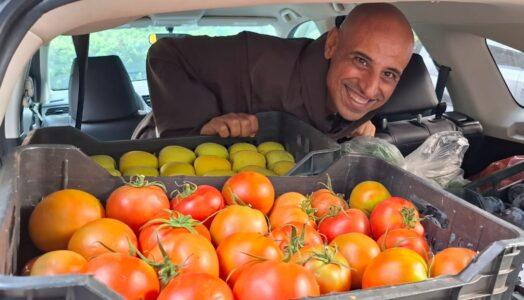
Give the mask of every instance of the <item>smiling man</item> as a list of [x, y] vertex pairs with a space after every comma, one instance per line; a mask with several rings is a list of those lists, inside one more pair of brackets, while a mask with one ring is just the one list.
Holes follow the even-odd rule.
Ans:
[[155, 124], [161, 137], [194, 134], [229, 136], [254, 136], [258, 129], [258, 122], [254, 114], [258, 112], [275, 110], [288, 112], [307, 122], [336, 139], [360, 135], [374, 136], [375, 128], [370, 121], [376, 110], [386, 103], [392, 94], [412, 54], [414, 39], [409, 23], [401, 12], [392, 4], [362, 4], [353, 9], [339, 28], [334, 28], [316, 40], [302, 39], [283, 39], [246, 32], [230, 37], [190, 37], [161, 39], [152, 46], [148, 54], [148, 78]]

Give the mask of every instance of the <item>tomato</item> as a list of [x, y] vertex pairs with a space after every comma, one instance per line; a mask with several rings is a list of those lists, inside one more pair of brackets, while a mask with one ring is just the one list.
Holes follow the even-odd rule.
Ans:
[[40, 256], [34, 263], [30, 272], [31, 276], [40, 275], [50, 275], [73, 274], [79, 274], [85, 272], [87, 265], [87, 260], [79, 254], [72, 251], [64, 250], [57, 250], [48, 252]]
[[380, 249], [377, 243], [370, 237], [361, 233], [348, 233], [337, 236], [329, 245], [334, 246], [347, 260], [351, 269], [351, 289], [360, 289], [362, 281], [362, 276], [368, 264], [380, 253]]
[[214, 244], [218, 246], [224, 239], [233, 234], [239, 232], [255, 232], [265, 236], [268, 232], [268, 225], [265, 216], [259, 211], [246, 206], [236, 205], [231, 205], [218, 212], [211, 224], [210, 229], [211, 236]]
[[331, 246], [321, 245], [323, 246], [308, 247], [293, 255], [290, 261], [304, 266], [311, 271], [312, 271], [320, 288], [320, 293], [325, 294], [333, 292], [337, 292], [348, 291], [351, 286], [351, 270], [347, 261], [341, 253], [337, 251], [337, 249]]
[[361, 210], [365, 212], [369, 215], [374, 209], [377, 204], [391, 197], [389, 192], [381, 183], [374, 181], [365, 181], [356, 185], [353, 189], [350, 195], [349, 202], [351, 208], [356, 208]]
[[156, 299], [160, 290], [160, 285], [155, 270], [145, 262], [136, 257], [119, 253], [105, 253], [89, 261], [87, 265], [87, 269], [86, 273], [93, 274], [96, 279], [103, 283], [126, 299]]
[[394, 229], [383, 234], [377, 241], [378, 244], [382, 250], [384, 250], [395, 247], [401, 247], [410, 249], [416, 252], [423, 258], [427, 261], [429, 261], [430, 256], [430, 250], [426, 240], [412, 229], [398, 228], [399, 229]]
[[215, 213], [224, 208], [225, 204], [223, 196], [219, 190], [209, 185], [202, 185], [198, 186], [189, 183], [185, 183], [181, 192], [177, 191], [175, 196], [171, 199], [171, 208], [175, 211], [177, 211], [185, 215], [190, 215], [194, 219], [202, 222], [206, 221], [206, 225], [210, 225], [212, 220], [211, 219]]
[[[181, 268], [180, 272], [185, 273], [206, 273], [215, 276], [219, 276], [219, 267], [217, 255], [211, 243], [201, 235], [188, 233], [169, 233], [164, 236], [161, 244], [173, 264], [177, 265]], [[158, 263], [164, 262], [164, 258], [159, 244], [148, 253], [147, 258]]]
[[223, 280], [205, 273], [185, 273], [177, 276], [163, 289], [158, 298], [158, 300], [233, 300], [233, 294], [230, 288]]
[[376, 239], [380, 238], [386, 231], [390, 231], [394, 229], [401, 228], [413, 229], [416, 232], [421, 236], [424, 236], [424, 229], [420, 222], [420, 217], [418, 211], [411, 201], [409, 201], [400, 197], [392, 197], [383, 201], [377, 205], [371, 214], [370, 219], [371, 228], [373, 236]]
[[325, 216], [319, 223], [318, 227], [318, 231], [326, 237], [328, 242], [330, 242], [337, 236], [346, 233], [355, 232], [359, 232], [369, 236], [371, 235], [371, 230], [369, 220], [365, 213], [358, 209], [348, 209], [344, 211], [339, 211], [338, 213], [332, 209], [335, 214], [334, 215], [330, 214]]
[[222, 194], [227, 204], [235, 204], [239, 203], [249, 205], [254, 208], [260, 210], [263, 214], [267, 214], [271, 209], [273, 205], [275, 196], [274, 188], [270, 180], [266, 176], [256, 172], [244, 171], [245, 172], [240, 172], [230, 177], [225, 183], [222, 189]]
[[433, 258], [430, 264], [430, 277], [437, 277], [443, 275], [456, 275], [460, 273], [473, 260], [477, 253], [475, 251], [465, 248], [455, 247], [451, 247], [443, 250], [436, 254]]
[[233, 286], [239, 274], [238, 272], [240, 267], [248, 263], [262, 259], [271, 260], [281, 260], [283, 256], [282, 252], [276, 242], [258, 233], [236, 233], [223, 240], [216, 250], [218, 256], [220, 267], [220, 276]]
[[106, 204], [107, 217], [119, 220], [125, 223], [129, 226], [137, 233], [140, 227], [162, 210], [170, 208], [169, 199], [162, 188], [158, 186], [144, 181], [144, 176], [138, 176], [136, 180], [118, 188], [111, 193]]
[[275, 210], [286, 207], [293, 207], [302, 208], [303, 204], [304, 203], [308, 200], [305, 196], [299, 193], [295, 192], [288, 192], [279, 196], [275, 201], [272, 209]]
[[32, 266], [33, 268], [34, 262], [41, 256], [37, 256], [35, 257], [34, 257], [27, 262], [26, 263], [22, 268], [21, 272], [20, 270], [20, 275], [23, 276], [29, 276], [31, 272]]
[[234, 286], [233, 291], [235, 299], [242, 300], [247, 299], [251, 300], [264, 299], [273, 299], [277, 300], [282, 299], [298, 299], [298, 298], [319, 296], [320, 292], [319, 287], [312, 272], [304, 267], [297, 264], [277, 261], [264, 261], [266, 262], [257, 263], [243, 270]]
[[191, 218], [191, 216], [185, 216], [178, 212], [166, 210], [160, 212], [151, 220], [142, 227], [139, 234], [139, 243], [140, 249], [144, 255], [147, 255], [149, 251], [157, 245], [160, 239], [161, 243], [164, 236], [169, 233], [189, 233], [200, 234], [211, 242], [211, 237], [208, 229], [199, 222]]
[[312, 227], [316, 228], [316, 224], [313, 218], [309, 215], [301, 208], [294, 207], [288, 206], [289, 207], [284, 207], [273, 210], [270, 215], [269, 218], [270, 223], [273, 228], [277, 228], [287, 224], [295, 223], [296, 224], [306, 224]]
[[428, 271], [427, 264], [421, 256], [412, 250], [405, 248], [390, 248], [381, 253], [374, 259], [370, 262], [365, 271], [362, 278], [362, 289], [417, 282], [425, 280], [428, 278]]
[[125, 254], [130, 254], [130, 245], [136, 249], [137, 243], [137, 239], [131, 228], [122, 222], [114, 219], [106, 218], [93, 221], [85, 225], [76, 231], [71, 238], [67, 249], [78, 253], [89, 260], [101, 254], [108, 252], [117, 252]]
[[69, 240], [75, 231], [87, 223], [104, 217], [104, 209], [99, 200], [92, 195], [83, 191], [72, 189], [65, 189], [53, 193], [45, 197], [41, 202], [37, 204], [30, 217], [29, 222], [29, 235], [36, 247], [46, 252], [54, 250], [66, 249]]
[[330, 208], [333, 207], [344, 210], [348, 208], [348, 206], [344, 199], [339, 196], [329, 189], [321, 189], [312, 193], [310, 199], [312, 207], [315, 209], [315, 216], [319, 219], [330, 213]]
[[314, 228], [306, 224], [293, 223], [289, 224], [286, 224], [274, 229], [271, 233], [271, 236], [275, 242], [277, 242], [281, 250], [289, 253], [290, 254], [297, 252], [300, 248], [305, 247], [322, 245], [324, 241], [322, 237]]

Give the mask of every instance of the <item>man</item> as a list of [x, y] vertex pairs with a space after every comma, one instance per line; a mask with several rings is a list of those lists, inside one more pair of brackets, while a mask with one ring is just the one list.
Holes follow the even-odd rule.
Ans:
[[399, 10], [391, 4], [362, 4], [353, 9], [339, 28], [334, 28], [317, 40], [301, 39], [285, 39], [244, 32], [232, 37], [196, 37], [161, 39], [149, 49], [147, 71], [155, 124], [161, 137], [192, 134], [217, 135], [223, 137], [254, 136], [258, 129], [258, 123], [254, 113], [275, 110], [288, 112], [307, 122], [336, 139], [359, 135], [373, 136], [376, 130], [370, 120], [376, 110], [386, 103], [393, 92], [412, 54], [414, 40], [410, 24]]

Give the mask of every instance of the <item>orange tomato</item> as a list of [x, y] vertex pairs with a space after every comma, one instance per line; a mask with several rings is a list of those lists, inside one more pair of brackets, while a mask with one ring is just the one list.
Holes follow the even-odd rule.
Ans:
[[48, 251], [66, 249], [69, 240], [75, 231], [87, 223], [104, 217], [105, 212], [103, 207], [98, 199], [89, 193], [80, 190], [72, 189], [65, 189], [53, 193], [45, 197], [41, 202], [37, 204], [30, 217], [29, 222], [29, 235], [36, 247], [44, 251]]
[[161, 292], [157, 300], [172, 300], [176, 299], [199, 300], [233, 300], [233, 293], [226, 283], [220, 279], [211, 275], [203, 273], [185, 273], [177, 276], [169, 282], [169, 283]]
[[273, 206], [273, 210], [275, 210], [286, 207], [294, 207], [301, 208], [304, 201], [307, 201], [307, 198], [303, 195], [299, 193], [295, 192], [288, 192], [281, 195], [276, 199], [274, 204]]
[[340, 197], [332, 191], [328, 189], [321, 189], [312, 193], [311, 198], [310, 196], [311, 205], [315, 210], [315, 217], [319, 218], [319, 219], [323, 217], [329, 213], [331, 207], [336, 207], [342, 210], [348, 209], [348, 205], [345, 200]]
[[56, 250], [44, 254], [37, 259], [36, 260], [31, 268], [30, 274], [33, 276], [38, 275], [50, 275], [73, 274], [79, 274], [85, 272], [87, 268], [87, 260], [79, 254], [68, 250]]
[[380, 253], [380, 249], [377, 243], [373, 239], [366, 235], [361, 233], [348, 233], [337, 236], [329, 245], [336, 247], [348, 262], [351, 269], [351, 289], [359, 289], [362, 284], [362, 277], [369, 263]]
[[437, 277], [443, 275], [456, 275], [460, 273], [473, 260], [477, 253], [475, 251], [465, 248], [455, 247], [451, 247], [443, 250], [437, 253], [433, 258], [430, 264], [430, 277]]
[[264, 175], [257, 172], [245, 171], [244, 172], [240, 172], [230, 177], [225, 183], [222, 189], [222, 194], [227, 204], [237, 204], [239, 203], [249, 205], [254, 208], [260, 210], [263, 214], [267, 214], [272, 208], [275, 198], [275, 193], [273, 185], [269, 179]]
[[418, 254], [414, 251], [406, 248], [390, 248], [381, 253], [369, 263], [362, 277], [362, 289], [393, 285], [416, 282], [422, 281], [428, 279], [428, 269], [425, 260]]
[[[324, 241], [321, 235], [314, 228], [309, 225], [305, 224], [293, 223], [289, 223], [291, 224], [286, 224], [274, 229], [271, 233], [271, 237], [279, 246], [282, 251], [286, 251], [292, 254], [301, 249], [296, 249], [296, 246], [300, 245], [303, 247], [323, 245]], [[295, 228], [296, 233], [295, 237], [291, 236]], [[291, 243], [294, 249], [289, 249]], [[303, 236], [303, 239], [300, 238]]]
[[377, 241], [378, 244], [382, 250], [397, 247], [401, 247], [410, 249], [416, 252], [427, 261], [429, 261], [430, 255], [430, 250], [426, 240], [416, 232], [411, 229], [400, 228], [398, 229], [394, 229], [383, 234]]
[[235, 205], [230, 205], [218, 212], [211, 223], [210, 230], [211, 236], [214, 244], [217, 246], [226, 238], [231, 235], [238, 232], [254, 232], [265, 236], [268, 232], [268, 225], [265, 216], [259, 210], [253, 209], [247, 206]]
[[306, 224], [316, 229], [316, 223], [305, 211], [300, 208], [294, 207], [288, 206], [290, 207], [285, 207], [276, 209], [272, 211], [269, 217], [270, 224], [273, 228], [277, 228], [287, 224], [295, 223], [296, 224]]
[[68, 250], [78, 253], [88, 260], [89, 260], [101, 254], [109, 252], [116, 252], [126, 254], [130, 254], [130, 244], [135, 248], [137, 247], [137, 239], [132, 229], [122, 222], [114, 219], [107, 218], [103, 218], [91, 222], [85, 225], [76, 231], [71, 238], [68, 245]]

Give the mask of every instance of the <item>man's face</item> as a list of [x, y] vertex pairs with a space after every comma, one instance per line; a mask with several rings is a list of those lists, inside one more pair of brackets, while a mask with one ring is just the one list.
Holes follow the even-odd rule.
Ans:
[[335, 29], [330, 34], [326, 43], [325, 57], [331, 60], [327, 76], [327, 85], [329, 96], [334, 107], [345, 120], [358, 120], [367, 113], [380, 107], [385, 104], [392, 94], [404, 69], [409, 61], [412, 53], [412, 44], [410, 39], [386, 30], [372, 26], [368, 28], [362, 27], [343, 31]]

